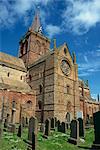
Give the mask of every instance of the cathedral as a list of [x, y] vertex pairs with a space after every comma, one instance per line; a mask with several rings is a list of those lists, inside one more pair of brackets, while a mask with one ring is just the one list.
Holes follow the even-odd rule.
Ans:
[[90, 89], [88, 81], [83, 81], [79, 79], [78, 74], [78, 66], [75, 53], [71, 54], [66, 42], [58, 47], [56, 45], [56, 41], [54, 38], [54, 44], [53, 49], [50, 49], [50, 40], [42, 33], [42, 29], [38, 12], [35, 15], [32, 25], [21, 39], [19, 43], [19, 50], [18, 57], [14, 57], [10, 55], [0, 52], [0, 117], [2, 120], [6, 119], [10, 122], [17, 123], [21, 122], [21, 117], [28, 118], [33, 115], [37, 117], [39, 122], [44, 122], [46, 118], [50, 118], [55, 117], [61, 121], [65, 121], [70, 122], [74, 118], [82, 117], [86, 121], [90, 118], [92, 119], [94, 112], [100, 110], [99, 95], [98, 97], [98, 101], [94, 100], [91, 96]]

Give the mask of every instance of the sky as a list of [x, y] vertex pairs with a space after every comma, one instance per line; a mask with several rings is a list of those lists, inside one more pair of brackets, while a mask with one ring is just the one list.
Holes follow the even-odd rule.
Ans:
[[36, 8], [38, 8], [40, 13], [40, 17], [44, 35], [51, 39], [51, 49], [52, 47], [53, 39], [56, 38], [57, 43], [57, 47], [65, 42], [66, 42], [68, 46], [71, 53], [74, 51], [76, 54], [76, 58], [77, 58], [79, 78], [84, 80], [88, 80], [91, 92], [92, 97], [96, 98], [98, 93], [100, 94], [100, 0], [0, 0], [0, 51], [16, 56], [18, 55], [19, 43], [19, 41], [23, 35], [27, 32], [28, 29], [31, 25], [35, 14]]

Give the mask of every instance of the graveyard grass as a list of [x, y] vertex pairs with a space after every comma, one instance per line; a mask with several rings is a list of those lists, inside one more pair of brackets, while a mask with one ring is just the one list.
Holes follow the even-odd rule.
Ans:
[[[93, 129], [87, 129], [85, 134], [86, 136], [85, 135], [86, 139], [85, 137], [85, 143], [80, 142], [78, 147], [67, 142], [68, 138], [70, 135], [70, 134], [71, 133], [67, 132], [69, 134], [64, 134], [59, 132], [54, 132], [52, 131], [50, 136], [48, 140], [43, 138], [41, 133], [38, 134], [38, 139], [37, 150], [68, 150], [66, 149], [71, 150], [81, 150], [79, 149], [83, 150], [88, 147], [88, 148], [91, 147], [91, 146], [93, 142], [94, 137], [93, 136], [93, 131], [94, 133]], [[28, 149], [25, 147], [27, 147], [25, 143], [24, 144], [23, 139], [27, 139], [27, 129], [24, 129], [24, 131], [21, 138], [17, 137], [17, 135], [15, 134], [4, 132], [2, 139], [0, 141], [0, 150], [24, 150]]]

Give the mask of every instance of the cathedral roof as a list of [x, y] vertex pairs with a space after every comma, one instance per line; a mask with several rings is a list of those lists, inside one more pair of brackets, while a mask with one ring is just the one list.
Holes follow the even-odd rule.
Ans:
[[6, 54], [7, 53], [0, 52], [0, 64], [3, 65], [13, 68], [19, 70], [26, 71], [26, 70], [23, 60], [19, 58]]
[[19, 80], [10, 79], [6, 77], [2, 77], [4, 78], [0, 78], [0, 89], [7, 89], [13, 91], [25, 93], [28, 93], [33, 94], [33, 92], [34, 92], [26, 82], [18, 81]]

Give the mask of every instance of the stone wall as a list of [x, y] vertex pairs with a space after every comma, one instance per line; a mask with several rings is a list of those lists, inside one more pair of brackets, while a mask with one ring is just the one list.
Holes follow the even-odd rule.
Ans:
[[[35, 107], [36, 103], [36, 98], [35, 94], [29, 94], [25, 93], [27, 94], [23, 93], [14, 91], [0, 90], [0, 115], [1, 113], [0, 118], [2, 114], [2, 108], [4, 108], [4, 112], [3, 116], [4, 120], [7, 116], [8, 113], [9, 115], [9, 122], [13, 122], [10, 120], [13, 120], [11, 119], [12, 117], [12, 110], [14, 109], [13, 123], [14, 121], [15, 123], [19, 123], [20, 121], [20, 114], [21, 112], [21, 117], [30, 118], [31, 116], [35, 116], [35, 111], [36, 105]], [[27, 103], [30, 101], [31, 101], [31, 104]], [[2, 102], [4, 102], [4, 106], [3, 104]]]

